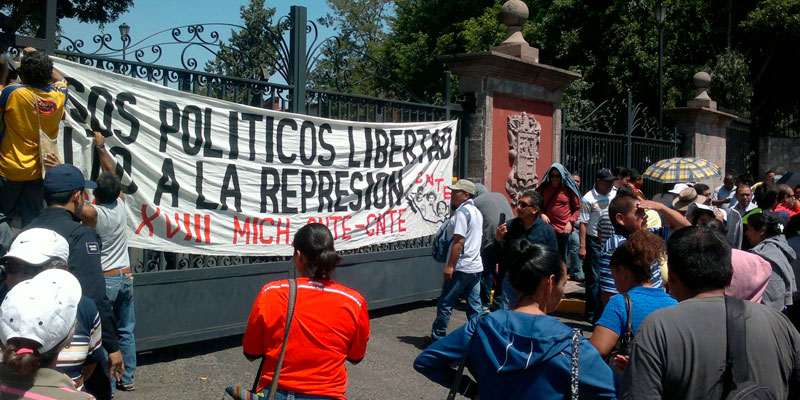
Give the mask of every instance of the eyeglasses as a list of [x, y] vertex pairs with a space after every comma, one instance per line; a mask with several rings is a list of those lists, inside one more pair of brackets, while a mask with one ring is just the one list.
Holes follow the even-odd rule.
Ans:
[[517, 208], [518, 207], [522, 209], [529, 208], [527, 207], [532, 207], [532, 205], [521, 201], [520, 200], [517, 204]]

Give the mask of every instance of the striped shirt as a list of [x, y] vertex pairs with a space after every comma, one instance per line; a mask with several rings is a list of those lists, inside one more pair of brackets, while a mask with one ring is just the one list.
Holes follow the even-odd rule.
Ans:
[[605, 219], [610, 226], [610, 222], [607, 215], [610, 202], [616, 194], [616, 190], [612, 190], [609, 194], [605, 195], [598, 193], [594, 188], [585, 194], [582, 199], [580, 212], [578, 218], [578, 223], [582, 223], [586, 224], [587, 236], [597, 237], [599, 231], [603, 228], [600, 226], [602, 216], [605, 215]]
[[76, 380], [82, 377], [82, 372], [83, 366], [102, 362], [104, 355], [102, 349], [102, 337], [100, 319], [99, 314], [94, 301], [89, 298], [82, 296], [81, 300], [78, 306], [77, 317], [78, 321], [75, 333], [70, 344], [59, 353], [56, 369], [61, 372], [69, 376], [72, 380]]
[[[612, 256], [616, 249], [628, 240], [625, 236], [615, 233], [607, 240], [601, 252], [599, 273], [600, 271], [599, 283], [601, 291], [609, 293], [618, 294], [609, 264]], [[659, 262], [655, 261], [651, 266], [651, 284], [657, 288], [661, 288], [663, 284]], [[655, 228], [648, 230], [659, 236], [666, 241], [670, 233], [669, 227]]]

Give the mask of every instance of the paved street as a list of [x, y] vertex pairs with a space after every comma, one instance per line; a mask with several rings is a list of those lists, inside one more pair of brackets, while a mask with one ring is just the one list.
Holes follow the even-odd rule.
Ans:
[[[430, 333], [430, 327], [435, 315], [435, 301], [431, 300], [382, 310], [371, 313], [371, 334], [367, 355], [359, 365], [347, 365], [349, 379], [347, 396], [351, 399], [441, 399], [446, 397], [446, 389], [431, 382], [413, 370], [412, 363], [421, 350], [423, 336]], [[225, 386], [236, 384], [251, 386], [258, 365], [246, 361], [242, 354], [240, 336], [142, 353], [139, 357], [140, 364], [136, 376], [136, 392], [118, 393], [115, 398], [121, 400], [202, 399], [222, 399]], [[451, 330], [462, 325], [467, 321], [462, 307], [454, 311], [450, 326]], [[589, 325], [562, 315], [561, 319], [569, 324], [576, 324], [588, 330]]]

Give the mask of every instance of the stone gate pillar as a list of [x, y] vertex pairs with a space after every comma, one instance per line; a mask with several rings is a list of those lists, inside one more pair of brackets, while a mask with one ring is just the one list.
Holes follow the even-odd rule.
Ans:
[[673, 116], [677, 124], [678, 131], [682, 138], [681, 155], [703, 158], [714, 163], [722, 169], [722, 176], [704, 182], [713, 188], [721, 185], [725, 174], [726, 160], [726, 128], [738, 117], [717, 110], [717, 103], [710, 98], [708, 91], [711, 81], [711, 76], [707, 73], [702, 71], [694, 74], [693, 81], [697, 94], [695, 98], [688, 101], [686, 107], [681, 107], [664, 110]]
[[520, 0], [509, 0], [503, 5], [501, 13], [502, 22], [508, 27], [507, 39], [503, 43], [485, 52], [450, 55], [439, 57], [459, 79], [459, 94], [475, 104], [474, 110], [466, 116], [469, 129], [467, 141], [468, 153], [467, 178], [484, 184], [492, 191], [506, 194], [513, 201], [523, 189], [536, 186], [551, 163], [561, 159], [561, 106], [563, 90], [573, 81], [580, 78], [580, 74], [539, 63], [539, 51], [524, 40], [521, 30], [529, 15], [527, 6]]

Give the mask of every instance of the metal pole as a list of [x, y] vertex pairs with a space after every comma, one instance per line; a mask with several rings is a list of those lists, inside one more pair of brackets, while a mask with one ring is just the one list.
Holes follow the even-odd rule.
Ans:
[[659, 103], [658, 126], [658, 137], [661, 138], [663, 133], [663, 65], [663, 23], [659, 23], [658, 27], [659, 41], [658, 70], [659, 68]]
[[445, 72], [445, 97], [446, 119], [448, 122], [451, 118], [451, 76], [450, 72]]
[[626, 168], [631, 168], [632, 160], [632, 126], [633, 122], [632, 107], [632, 94], [630, 90], [627, 91], [626, 106]]
[[290, 103], [290, 111], [296, 113], [306, 114], [305, 92], [307, 55], [306, 49], [307, 9], [301, 6], [291, 6], [290, 11], [290, 17], [292, 24], [290, 35], [290, 54], [289, 67], [290, 81], [289, 83], [292, 88], [292, 95]]

